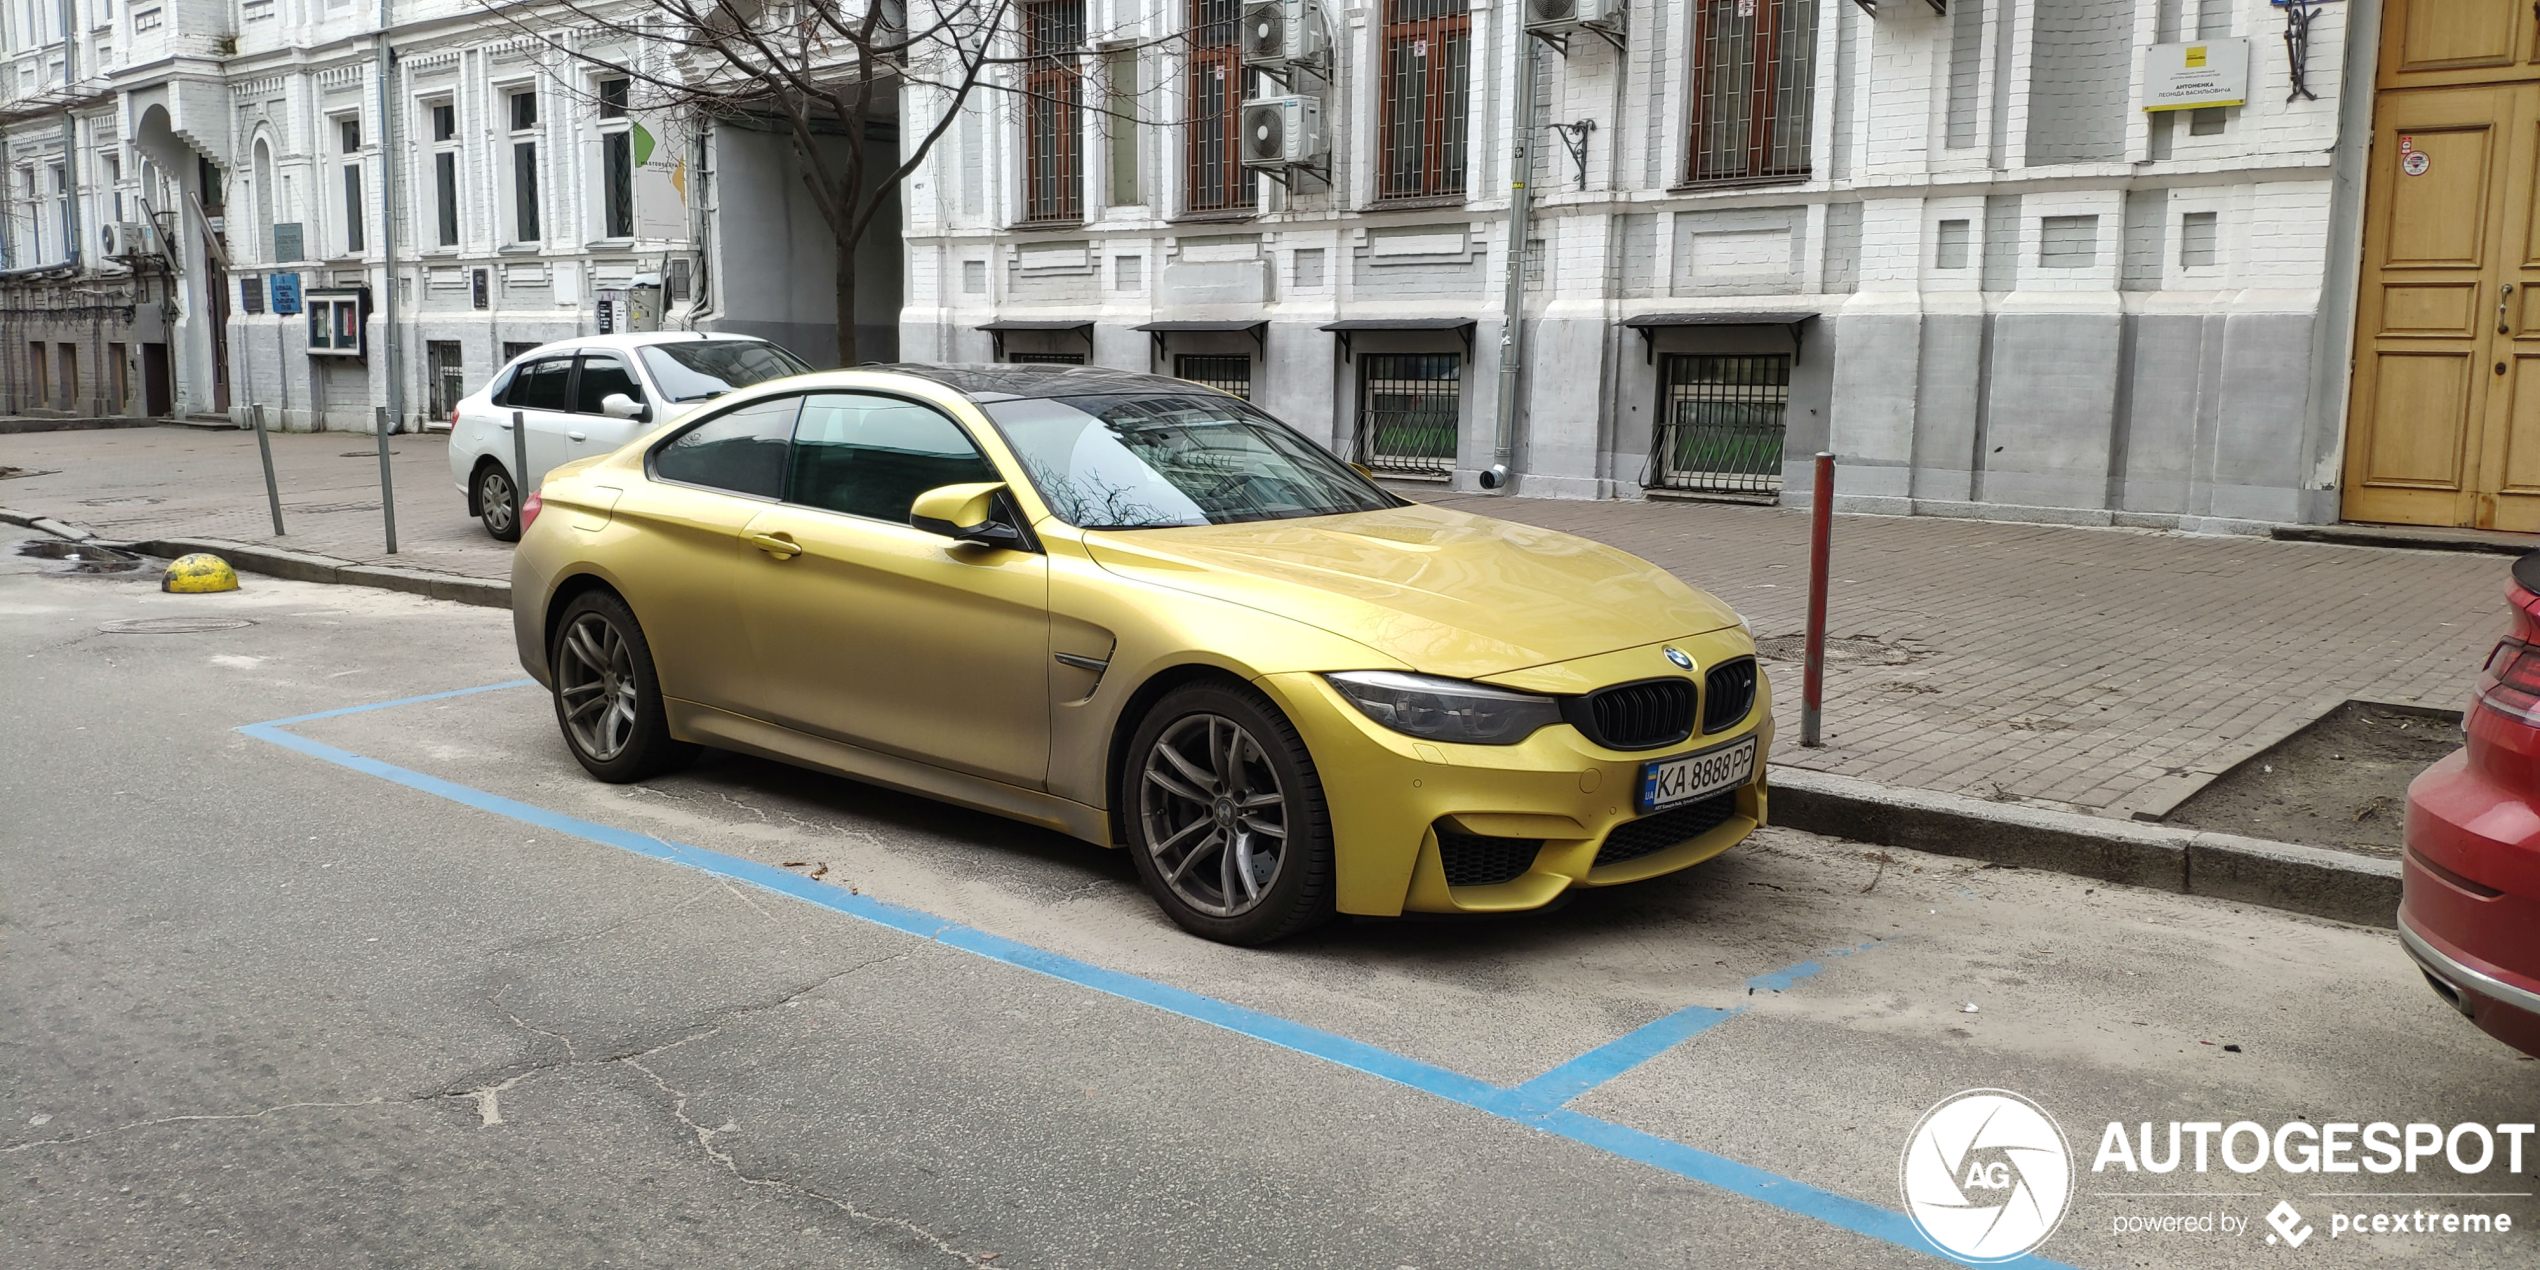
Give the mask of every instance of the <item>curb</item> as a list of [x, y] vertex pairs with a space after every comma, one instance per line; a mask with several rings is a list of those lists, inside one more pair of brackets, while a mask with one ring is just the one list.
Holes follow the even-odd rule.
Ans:
[[479, 606], [510, 609], [512, 592], [508, 583], [399, 567], [367, 565], [320, 555], [218, 539], [168, 538], [115, 544], [146, 555], [173, 557], [196, 552], [208, 552], [225, 557], [238, 570], [299, 581], [373, 587]]
[[2114, 883], [2250, 903], [2374, 927], [2393, 928], [2400, 895], [2400, 862], [2328, 849], [1994, 802], [1935, 791], [1893, 788], [1853, 778], [1779, 766], [1770, 772], [1771, 823], [1853, 840], [2100, 879]]

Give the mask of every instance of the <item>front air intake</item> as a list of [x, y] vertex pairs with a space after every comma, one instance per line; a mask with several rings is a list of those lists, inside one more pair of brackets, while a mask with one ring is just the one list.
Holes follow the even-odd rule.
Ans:
[[1715, 733], [1735, 726], [1744, 720], [1752, 710], [1756, 700], [1759, 678], [1757, 663], [1751, 658], [1740, 658], [1715, 666], [1707, 675], [1703, 715], [1704, 733]]
[[1584, 698], [1584, 709], [1572, 711], [1572, 723], [1599, 745], [1618, 750], [1643, 750], [1675, 744], [1693, 735], [1698, 696], [1693, 682], [1679, 677], [1632, 682], [1600, 690]]

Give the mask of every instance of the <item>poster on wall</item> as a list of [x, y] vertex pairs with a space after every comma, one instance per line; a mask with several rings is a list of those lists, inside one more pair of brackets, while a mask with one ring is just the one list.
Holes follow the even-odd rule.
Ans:
[[687, 162], [693, 143], [685, 128], [676, 127], [666, 113], [634, 117], [630, 130], [636, 237], [643, 239], [685, 239], [689, 234], [688, 196], [691, 179]]

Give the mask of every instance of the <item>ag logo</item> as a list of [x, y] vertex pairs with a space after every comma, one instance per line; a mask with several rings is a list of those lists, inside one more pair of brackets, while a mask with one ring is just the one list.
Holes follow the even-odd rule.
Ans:
[[2055, 1231], [2069, 1204], [2072, 1166], [2068, 1144], [2053, 1119], [2032, 1101], [2008, 1091], [1981, 1089], [1959, 1093], [1927, 1111], [1908, 1140], [1900, 1171], [1905, 1210], [1928, 1240], [1947, 1254], [1970, 1263], [1999, 1262], [2019, 1256], [2043, 1243]]
[[2295, 1248], [2299, 1247], [2314, 1233], [2312, 1227], [2304, 1223], [2302, 1215], [2286, 1202], [2280, 1201], [2266, 1216], [2266, 1221], [2278, 1233], [2267, 1237], [2266, 1242], [2270, 1245], [2276, 1244], [2280, 1235], [2284, 1242]]

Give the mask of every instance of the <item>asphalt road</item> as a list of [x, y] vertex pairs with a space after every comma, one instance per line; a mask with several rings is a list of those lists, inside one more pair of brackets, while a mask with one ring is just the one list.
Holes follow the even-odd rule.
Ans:
[[[2540, 1118], [2540, 1073], [2442, 1008], [2386, 932], [1773, 830], [1704, 869], [1511, 920], [1345, 922], [1264, 952], [1221, 948], [1180, 935], [1139, 892], [1125, 858], [1032, 829], [730, 755], [634, 789], [594, 784], [568, 758], [534, 687], [473, 692], [242, 732], [242, 725], [514, 681], [506, 615], [392, 594], [254, 579], [229, 596], [162, 596], [149, 575], [66, 576], [3, 536], [0, 565], [0, 1265], [7, 1266], [1554, 1266], [1941, 1265], [1877, 1234], [1898, 1198], [1899, 1154], [1926, 1108], [1969, 1087], [2014, 1089], [2054, 1113], [2077, 1155], [2072, 1210], [2039, 1254], [2076, 1266], [2226, 1266], [2263, 1262], [2533, 1264], [2539, 1141], [2518, 1176], [2339, 1178], [2386, 1201], [2323, 1198], [2318, 1176], [2089, 1173], [2107, 1121], [2528, 1122]], [[1493, 1098], [1689, 1005], [1711, 1025], [1581, 1093], [1559, 1116]], [[2337, 1205], [2511, 1213], [2511, 1235], [2327, 1236]], [[2118, 1218], [2221, 1213], [2243, 1232], [2113, 1234]], [[2322, 1229], [2300, 1250], [2265, 1246], [2264, 1212], [2284, 1199]], [[228, 629], [119, 634], [111, 623], [166, 618], [241, 619]], [[657, 840], [706, 849], [703, 869], [626, 849]]]

